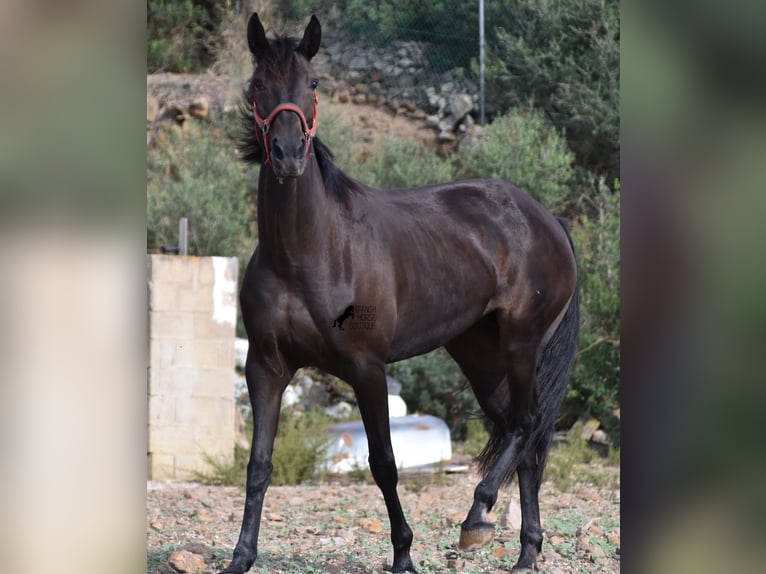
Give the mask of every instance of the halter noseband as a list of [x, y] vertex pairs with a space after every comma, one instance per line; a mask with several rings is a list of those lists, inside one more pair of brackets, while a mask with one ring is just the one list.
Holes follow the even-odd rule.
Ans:
[[312, 124], [310, 127], [300, 107], [292, 103], [283, 103], [278, 105], [265, 119], [260, 116], [257, 109], [256, 95], [253, 96], [253, 112], [255, 124], [255, 132], [265, 152], [265, 160], [264, 165], [271, 165], [271, 158], [268, 135], [271, 125], [278, 114], [284, 111], [288, 111], [296, 113], [300, 120], [303, 132], [306, 149], [306, 153], [304, 161], [308, 161], [310, 154], [309, 150], [311, 139], [316, 134], [318, 111], [318, 102], [319, 96], [316, 91], [314, 95], [314, 100]]

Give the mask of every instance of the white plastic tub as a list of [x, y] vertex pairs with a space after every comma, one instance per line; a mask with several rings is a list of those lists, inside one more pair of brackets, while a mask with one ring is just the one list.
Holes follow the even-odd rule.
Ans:
[[[445, 422], [436, 417], [428, 415], [409, 415], [390, 419], [392, 442], [397, 468], [411, 468], [448, 461], [452, 458], [450, 431]], [[327, 455], [327, 470], [332, 473], [343, 473], [355, 470], [368, 468], [368, 444], [362, 421], [333, 424], [327, 429], [331, 440]]]

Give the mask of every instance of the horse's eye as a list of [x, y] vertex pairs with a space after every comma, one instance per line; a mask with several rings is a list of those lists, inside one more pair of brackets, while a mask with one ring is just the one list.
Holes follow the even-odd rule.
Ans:
[[264, 84], [261, 80], [257, 79], [254, 79], [253, 84], [255, 90], [259, 91], [264, 89]]
[[312, 90], [316, 90], [318, 86], [319, 82], [318, 79], [313, 79], [311, 82], [311, 88]]

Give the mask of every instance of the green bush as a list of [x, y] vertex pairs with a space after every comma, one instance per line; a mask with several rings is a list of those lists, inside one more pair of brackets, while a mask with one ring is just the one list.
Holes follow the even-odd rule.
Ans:
[[212, 63], [213, 47], [222, 10], [212, 0], [147, 0], [147, 68], [149, 72], [201, 72]]
[[521, 0], [511, 3], [492, 1], [486, 16], [490, 22], [487, 45], [487, 110], [499, 112], [511, 106], [532, 106], [544, 112], [556, 128], [564, 131], [570, 147], [575, 154], [577, 165], [586, 170], [605, 176], [610, 185], [619, 175], [619, 6], [616, 0], [568, 0], [561, 2], [546, 0]]
[[392, 135], [384, 140], [367, 161], [353, 168], [351, 172], [356, 178], [369, 185], [384, 189], [411, 187], [447, 181], [453, 179], [454, 169], [449, 159], [442, 158], [433, 150], [416, 141], [404, 140]]
[[329, 444], [329, 439], [324, 430], [330, 418], [318, 411], [295, 413], [284, 411], [281, 416], [272, 459], [273, 468], [271, 484], [276, 485], [295, 485], [319, 479], [323, 475], [325, 458]]
[[148, 153], [147, 194], [147, 240], [150, 247], [177, 244], [179, 217], [189, 218], [189, 252], [194, 255], [238, 256], [241, 263], [247, 261], [256, 243], [249, 228], [255, 217], [255, 203], [248, 189], [245, 167], [237, 160], [233, 144], [224, 136], [222, 128], [190, 121], [188, 131], [170, 130], [167, 143], [160, 143]]
[[600, 421], [614, 442], [619, 442], [619, 421], [613, 411], [619, 407], [620, 353], [620, 255], [619, 182], [615, 183], [616, 191], [611, 193], [602, 182], [597, 189], [595, 195], [587, 199], [583, 211], [591, 212], [581, 216], [580, 225], [574, 228], [573, 236], [578, 252], [582, 326], [580, 347], [565, 408], [578, 417], [594, 417]]
[[458, 153], [455, 159], [460, 177], [486, 177], [503, 179], [511, 182], [534, 197], [550, 210], [560, 213], [571, 200], [571, 184], [573, 155], [569, 152], [565, 141], [540, 113], [515, 110], [496, 118], [487, 128], [483, 140]]
[[453, 440], [461, 441], [466, 439], [469, 420], [481, 415], [481, 411], [469, 384], [456, 364], [443, 348], [430, 353], [388, 365], [388, 373], [402, 383], [401, 396], [407, 405], [409, 411], [431, 414], [444, 420], [448, 426]]
[[[329, 443], [325, 428], [329, 420], [327, 416], [318, 411], [296, 414], [284, 410], [281, 415], [272, 458], [273, 469], [271, 479], [272, 485], [295, 485], [318, 480], [323, 476], [325, 457]], [[246, 477], [250, 451], [235, 444], [234, 458], [227, 458], [204, 456], [210, 470], [194, 473], [194, 479], [205, 484], [246, 486]], [[252, 434], [252, 426], [248, 424], [247, 433], [250, 439]]]

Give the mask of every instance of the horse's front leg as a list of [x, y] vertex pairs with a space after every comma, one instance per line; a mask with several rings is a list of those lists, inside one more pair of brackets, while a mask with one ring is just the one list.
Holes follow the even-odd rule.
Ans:
[[279, 372], [260, 364], [250, 351], [248, 355], [246, 366], [246, 377], [253, 413], [254, 426], [251, 452], [247, 469], [246, 497], [243, 520], [239, 538], [230, 565], [220, 574], [242, 574], [250, 569], [256, 558], [259, 529], [265, 493], [269, 485], [272, 469], [271, 459], [280, 411], [282, 394], [293, 373], [283, 369]]
[[381, 491], [388, 511], [394, 555], [391, 571], [395, 573], [416, 572], [410, 556], [410, 550], [413, 538], [413, 533], [405, 518], [397, 492], [398, 474], [391, 442], [386, 380], [383, 363], [361, 365], [357, 367], [351, 381], [355, 391], [368, 440], [370, 468], [374, 479]]

